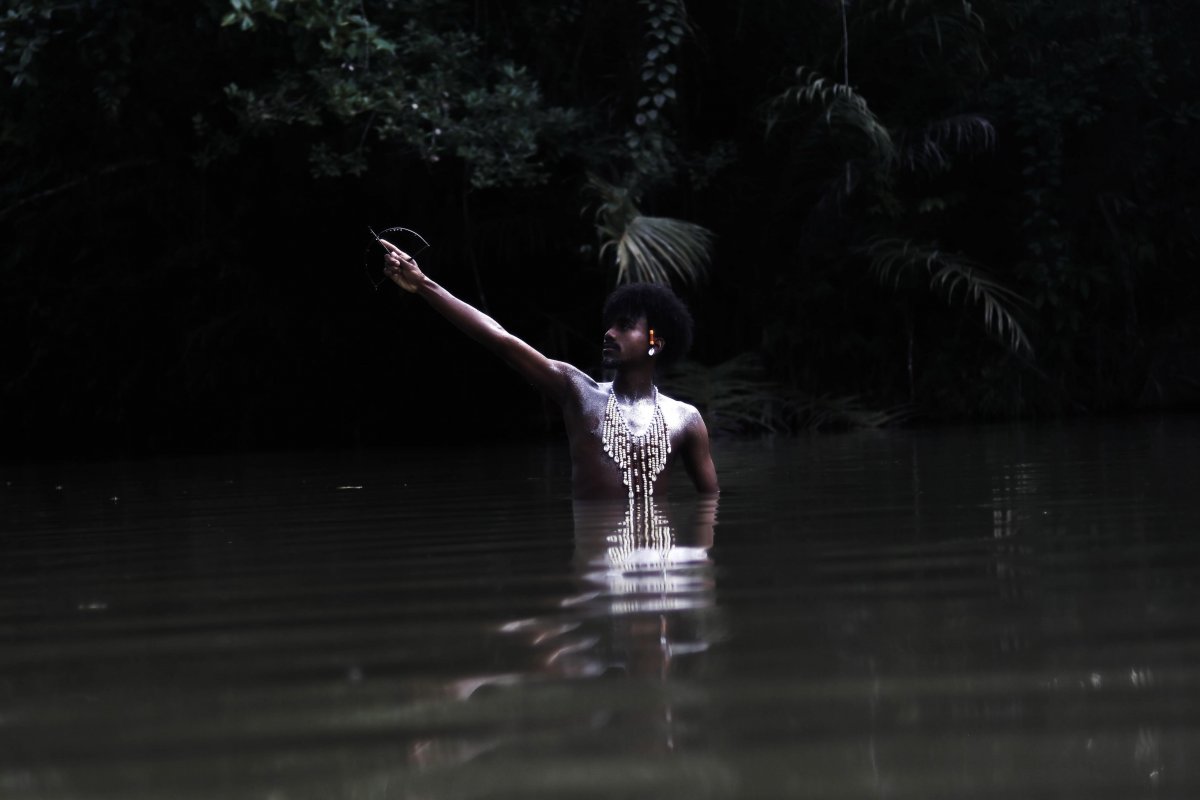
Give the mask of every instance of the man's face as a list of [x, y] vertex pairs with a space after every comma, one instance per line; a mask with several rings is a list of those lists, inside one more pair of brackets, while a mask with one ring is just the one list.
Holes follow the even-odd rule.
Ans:
[[619, 315], [605, 333], [603, 338], [602, 365], [607, 368], [616, 368], [622, 364], [634, 362], [648, 357], [649, 340], [647, 321], [644, 315], [635, 318]]

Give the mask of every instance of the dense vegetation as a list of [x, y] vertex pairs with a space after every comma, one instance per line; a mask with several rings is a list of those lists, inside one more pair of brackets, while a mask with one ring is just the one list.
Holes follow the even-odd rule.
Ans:
[[[665, 0], [565, 0], [525, 3], [454, 0], [180, 0], [176, 3], [7, 0], [0, 24], [0, 307], [2, 415], [8, 452], [125, 451], [436, 441], [468, 435], [523, 438], [556, 425], [531, 390], [394, 286], [373, 291], [363, 268], [369, 227], [411, 226], [434, 244], [422, 260], [438, 279], [550, 354], [592, 369], [598, 361], [598, 306], [628, 261], [631, 235], [656, 232], [679, 247], [660, 259], [698, 316], [695, 358], [673, 381], [724, 431], [759, 431], [907, 420], [982, 419], [1188, 407], [1200, 396], [1197, 64], [1200, 23], [1188, 0], [772, 0], [742, 3]], [[486, 413], [460, 411], [487, 396]]]

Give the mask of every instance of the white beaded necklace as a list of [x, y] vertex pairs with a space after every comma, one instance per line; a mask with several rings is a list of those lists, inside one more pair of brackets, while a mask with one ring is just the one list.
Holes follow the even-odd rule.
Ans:
[[621, 467], [623, 483], [629, 490], [629, 498], [639, 496], [652, 497], [656, 478], [664, 468], [671, 449], [666, 423], [659, 404], [657, 389], [654, 388], [654, 415], [648, 428], [640, 435], [633, 434], [617, 402], [611, 386], [602, 425], [601, 438], [605, 452]]

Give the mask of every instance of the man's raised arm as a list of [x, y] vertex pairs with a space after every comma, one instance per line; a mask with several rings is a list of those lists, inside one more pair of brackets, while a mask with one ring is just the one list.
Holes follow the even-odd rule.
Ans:
[[384, 273], [402, 288], [423, 298], [430, 306], [467, 335], [498, 355], [539, 390], [560, 403], [566, 399], [570, 391], [572, 376], [578, 370], [563, 362], [551, 360], [519, 338], [508, 332], [494, 319], [450, 293], [422, 272], [414, 259], [387, 241], [379, 239], [387, 251]]

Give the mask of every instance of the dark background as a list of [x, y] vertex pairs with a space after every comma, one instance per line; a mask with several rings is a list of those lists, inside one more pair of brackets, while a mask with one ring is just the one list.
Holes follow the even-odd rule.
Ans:
[[640, 213], [697, 222], [715, 234], [711, 269], [695, 283], [678, 282], [699, 323], [691, 362], [666, 385], [701, 406], [718, 436], [870, 425], [1195, 409], [1200, 393], [1200, 274], [1197, 269], [1197, 15], [1184, 0], [905, 0], [714, 2], [497, 2], [213, 0], [13, 3], [0, 22], [0, 352], [4, 454], [125, 454], [289, 447], [328, 447], [555, 436], [556, 416], [529, 388], [422, 304], [390, 285], [373, 291], [362, 268], [368, 227], [411, 226], [435, 245], [421, 261], [438, 280], [547, 353], [593, 371], [599, 362], [600, 306], [617, 277], [595, 225], [590, 175], [630, 195]]

